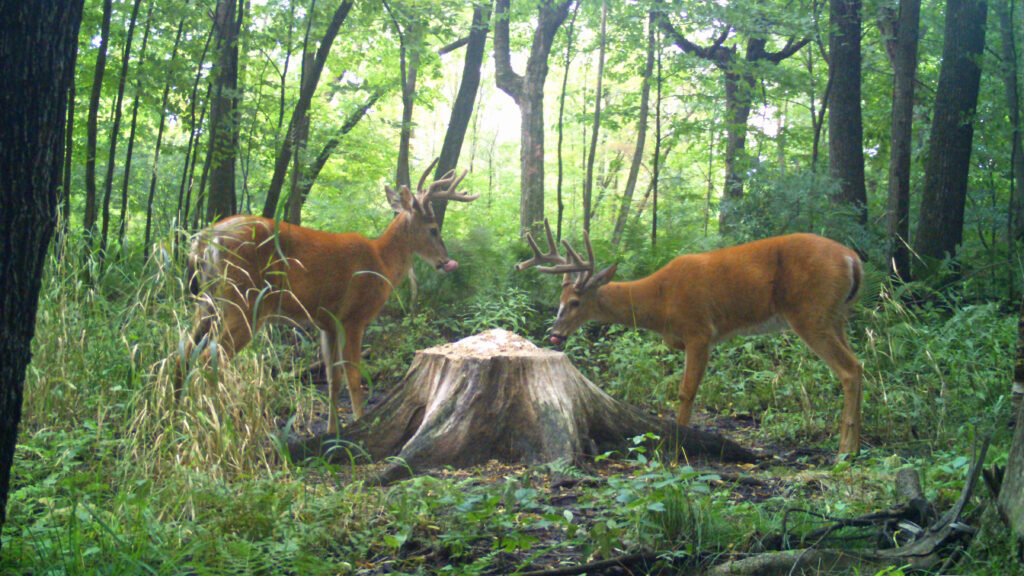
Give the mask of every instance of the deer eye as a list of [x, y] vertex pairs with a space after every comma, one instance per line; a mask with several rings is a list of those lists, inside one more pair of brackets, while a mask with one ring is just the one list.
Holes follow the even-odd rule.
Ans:
[[577, 308], [580, 306], [581, 302], [578, 300], [573, 300], [569, 302], [569, 306], [572, 308]]
[[439, 233], [438, 229], [434, 228], [430, 228], [430, 233], [432, 237], [438, 237]]

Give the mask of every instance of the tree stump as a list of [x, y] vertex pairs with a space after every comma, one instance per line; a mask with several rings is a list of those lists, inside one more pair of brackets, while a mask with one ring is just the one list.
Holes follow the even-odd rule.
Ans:
[[419, 471], [442, 466], [469, 467], [495, 459], [507, 463], [541, 464], [560, 459], [572, 460], [630, 447], [634, 437], [650, 432], [658, 436], [657, 444], [671, 453], [682, 451], [687, 458], [709, 457], [730, 461], [752, 462], [757, 458], [749, 451], [728, 440], [644, 412], [609, 396], [578, 372], [563, 352], [538, 348], [529, 341], [505, 330], [490, 330], [453, 343], [418, 351], [405, 377], [376, 408], [342, 431], [338, 438], [317, 437], [291, 441], [292, 458], [321, 455], [330, 459], [349, 458], [354, 454], [364, 454], [374, 461], [396, 456], [400, 460], [385, 469], [378, 481], [387, 483]]

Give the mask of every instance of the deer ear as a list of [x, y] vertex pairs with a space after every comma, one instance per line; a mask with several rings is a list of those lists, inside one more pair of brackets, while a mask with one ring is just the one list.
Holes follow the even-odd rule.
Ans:
[[399, 189], [400, 200], [402, 209], [410, 212], [414, 211], [414, 207], [416, 202], [409, 189], [408, 186], [402, 185]]
[[392, 209], [396, 212], [400, 212], [404, 210], [403, 209], [401, 198], [399, 194], [393, 189], [389, 186], [385, 185], [386, 196]]
[[617, 263], [609, 266], [594, 274], [587, 282], [584, 289], [594, 289], [610, 282], [614, 276], [617, 269]]

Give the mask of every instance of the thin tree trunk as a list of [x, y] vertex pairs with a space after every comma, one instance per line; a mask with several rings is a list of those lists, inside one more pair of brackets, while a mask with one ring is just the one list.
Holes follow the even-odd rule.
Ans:
[[[472, 23], [466, 47], [466, 51], [461, 81], [452, 109], [435, 173], [435, 179], [439, 179], [448, 171], [456, 168], [470, 120], [473, 116], [474, 106], [479, 88], [481, 76], [481, 69], [489, 27], [491, 8], [490, 2], [479, 2], [474, 4]], [[442, 228], [446, 212], [447, 201], [433, 201], [433, 207], [438, 226]]]
[[648, 46], [641, 92], [641, 99], [637, 127], [637, 135], [634, 152], [623, 195], [621, 206], [614, 230], [612, 240], [613, 248], [617, 250], [624, 233], [642, 161], [646, 137], [650, 95], [650, 86], [654, 64], [655, 37], [654, 33], [655, 25], [655, 17], [653, 13], [649, 13], [648, 24]]
[[99, 110], [109, 42], [112, 7], [112, 0], [104, 0], [100, 39], [94, 73], [87, 123], [86, 178], [86, 194], [83, 227], [87, 248], [92, 249], [97, 216], [96, 157], [97, 153], [98, 125]]
[[[135, 94], [133, 101], [132, 112], [121, 193], [121, 210], [119, 222], [118, 241], [119, 251], [123, 251], [126, 234], [126, 227], [128, 208], [128, 192], [137, 124], [138, 111], [140, 106], [141, 94], [140, 82], [136, 79]], [[151, 28], [153, 3], [150, 4], [147, 10], [146, 23], [139, 55], [139, 65], [140, 70], [144, 59]]]
[[910, 279], [909, 221], [910, 181], [914, 90], [917, 62], [917, 50], [920, 13], [920, 0], [901, 0], [899, 4], [899, 16], [894, 20], [895, 32], [891, 45], [891, 59], [894, 73], [888, 197], [887, 234], [889, 245], [890, 272], [896, 277]]
[[580, 4], [576, 2], [568, 25], [563, 76], [559, 99], [559, 111], [557, 127], [557, 176], [556, 185], [557, 207], [556, 230], [556, 239], [560, 240], [562, 236], [562, 227], [564, 214], [563, 181], [563, 156], [564, 116], [565, 100], [569, 70], [572, 59], [572, 50], [574, 42], [575, 23]]
[[262, 214], [265, 218], [273, 218], [277, 211], [278, 204], [293, 146], [293, 130], [299, 123], [299, 119], [307, 113], [334, 40], [353, 5], [353, 0], [345, 0], [335, 12], [318, 47], [311, 72], [300, 88], [299, 98], [294, 108], [287, 132], [277, 153], [273, 172]]
[[594, 167], [600, 130], [603, 75], [606, 45], [607, 0], [602, 0], [601, 25], [599, 36], [599, 47], [597, 77], [594, 101], [594, 112], [591, 130], [591, 140], [587, 159], [583, 193], [583, 230], [589, 233], [591, 226], [591, 208], [593, 195]]
[[[301, 210], [303, 202], [302, 191], [307, 176], [305, 166], [310, 127], [309, 110], [295, 121], [293, 137], [293, 155], [290, 192], [287, 199], [284, 220], [290, 224], [301, 225]], [[310, 71], [313, 64], [313, 53], [308, 51], [308, 28], [304, 47], [300, 78], [304, 79], [306, 74]]]
[[[200, 135], [205, 117], [206, 108], [205, 103], [197, 122], [196, 113], [196, 108], [199, 101], [198, 90], [205, 68], [206, 57], [213, 38], [213, 28], [211, 27], [206, 39], [202, 53], [196, 64], [196, 73], [190, 97], [189, 116], [189, 139], [186, 146], [184, 167], [178, 195], [178, 203], [176, 213], [176, 225], [183, 230], [187, 228], [188, 213], [190, 209], [189, 200], [191, 196], [192, 177], [198, 146], [197, 142]], [[206, 97], [203, 102], [208, 102], [210, 98]], [[190, 167], [190, 157], [192, 158]]]
[[56, 225], [64, 154], [65, 124], [70, 87], [74, 82], [74, 63], [83, 8], [83, 0], [0, 0], [0, 79], [0, 189], [0, 250], [4, 255], [0, 260], [0, 529], [5, 522], [12, 468], [21, 418], [26, 371], [32, 357], [31, 344], [34, 334], [41, 283], [47, 251]]
[[70, 236], [72, 173], [72, 163], [74, 147], [74, 129], [76, 89], [75, 74], [78, 50], [76, 49], [70, 63], [71, 78], [68, 85], [67, 114], [65, 137], [65, 148], [63, 162], [63, 174], [61, 188], [62, 216], [59, 223], [57, 243], [59, 251], [58, 257], [63, 259], [67, 242]]
[[390, 17], [395, 31], [399, 39], [399, 65], [402, 107], [402, 117], [400, 129], [395, 180], [397, 186], [411, 186], [410, 165], [410, 144], [412, 133], [412, 121], [415, 103], [416, 85], [420, 59], [419, 48], [422, 34], [421, 25], [414, 21], [406, 22], [404, 28], [395, 12], [385, 0], [384, 5]]
[[854, 208], [859, 223], [865, 224], [867, 220], [867, 203], [864, 173], [863, 140], [863, 129], [861, 115], [861, 66], [860, 41], [861, 29], [861, 0], [830, 0], [830, 17], [832, 24], [830, 35], [830, 75], [834, 85], [831, 93], [829, 121], [830, 174], [839, 181], [840, 193], [837, 202]]
[[131, 51], [131, 47], [138, 14], [141, 4], [141, 0], [135, 0], [130, 17], [125, 44], [122, 53], [122, 65], [118, 82], [118, 89], [115, 101], [113, 122], [110, 132], [110, 143], [108, 149], [108, 158], [106, 166], [103, 188], [103, 200], [101, 218], [101, 236], [100, 251], [101, 259], [105, 259], [108, 240], [110, 214], [109, 211], [112, 193], [114, 175], [116, 164], [116, 153], [119, 136], [123, 110], [123, 98], [126, 87]]
[[999, 26], [1001, 43], [1002, 69], [1008, 115], [1012, 130], [1011, 141], [1011, 200], [1009, 208], [1010, 223], [1009, 228], [1011, 236], [1016, 240], [1024, 240], [1024, 148], [1022, 142], [1021, 108], [1019, 82], [1020, 73], [1015, 32], [1016, 28], [1014, 21], [1015, 0], [999, 0], [995, 3]]
[[[143, 248], [143, 260], [147, 259], [151, 240], [151, 232], [153, 216], [153, 205], [155, 194], [162, 141], [166, 124], [167, 110], [172, 80], [169, 76], [165, 83], [161, 99], [160, 114], [156, 141], [154, 147], [154, 153], [146, 205], [146, 223]], [[184, 17], [180, 20], [167, 68], [172, 68], [176, 59], [184, 27], [185, 20]]]
[[657, 241], [658, 209], [658, 198], [660, 171], [660, 161], [659, 163], [662, 135], [661, 111], [662, 107], [662, 56], [661, 41], [660, 36], [656, 45], [658, 46], [656, 63], [657, 77], [657, 91], [655, 109], [655, 139], [654, 162], [652, 170], [652, 212], [651, 239], [652, 249], [656, 247]]
[[981, 76], [980, 62], [985, 43], [986, 2], [975, 0], [947, 0], [943, 55], [931, 129], [928, 157], [926, 161], [921, 209], [914, 249], [920, 257], [936, 261], [954, 255], [962, 240], [964, 214], [973, 138], [973, 126]]

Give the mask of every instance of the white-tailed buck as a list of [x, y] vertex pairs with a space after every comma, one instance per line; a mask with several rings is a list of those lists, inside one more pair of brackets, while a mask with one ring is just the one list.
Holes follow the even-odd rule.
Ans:
[[[458, 263], [449, 257], [431, 206], [431, 200], [474, 201], [478, 196], [455, 192], [465, 173], [457, 177], [453, 170], [424, 189], [426, 179], [437, 160], [421, 176], [415, 196], [403, 185], [396, 191], [386, 186], [387, 195], [397, 215], [380, 237], [371, 240], [357, 233], [328, 233], [253, 216], [231, 216], [198, 233], [189, 253], [190, 290], [198, 297], [194, 325], [175, 373], [175, 393], [180, 396], [185, 364], [216, 323], [216, 347], [221, 358], [228, 359], [249, 343], [256, 330], [266, 321], [316, 327], [320, 332], [322, 353], [330, 389], [329, 434], [338, 432], [337, 405], [343, 373], [346, 378], [355, 419], [363, 415], [363, 402], [359, 364], [363, 330], [377, 315], [393, 289], [408, 273], [415, 253], [444, 273], [457, 269]], [[199, 357], [204, 362], [210, 358], [209, 344]]]
[[517, 265], [518, 271], [538, 265], [539, 272], [564, 274], [559, 307], [550, 340], [558, 346], [588, 319], [645, 328], [659, 333], [669, 347], [685, 351], [685, 369], [678, 393], [677, 423], [689, 425], [693, 402], [706, 369], [710, 346], [734, 335], [773, 332], [789, 326], [832, 369], [842, 384], [844, 399], [840, 425], [839, 453], [857, 454], [860, 444], [862, 384], [862, 367], [844, 336], [846, 318], [862, 283], [862, 264], [856, 252], [832, 240], [812, 234], [794, 234], [770, 238], [700, 254], [680, 255], [647, 278], [629, 282], [612, 282], [616, 265], [595, 272], [594, 259], [588, 236], [584, 233], [588, 257], [586, 261], [564, 240], [567, 256], [561, 256], [546, 222], [549, 251], [542, 253], [531, 235], [526, 236], [535, 256]]

